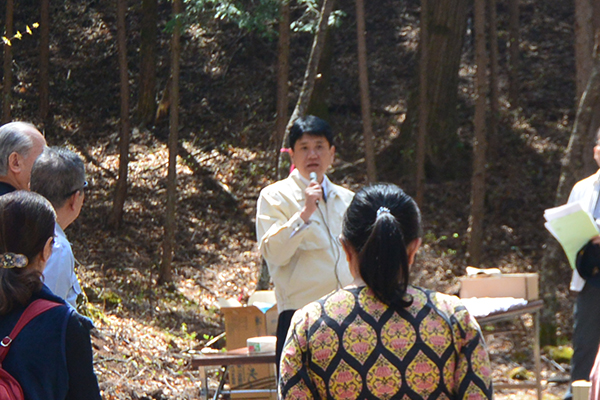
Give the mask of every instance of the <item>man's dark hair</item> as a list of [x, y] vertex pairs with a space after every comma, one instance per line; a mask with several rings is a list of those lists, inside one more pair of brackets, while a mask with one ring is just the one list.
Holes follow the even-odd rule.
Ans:
[[328, 123], [322, 119], [312, 115], [307, 115], [307, 116], [298, 118], [294, 123], [290, 131], [288, 139], [289, 148], [294, 149], [295, 142], [298, 140], [305, 134], [320, 137], [325, 137], [330, 146], [334, 146], [332, 129]]
[[409, 278], [409, 262], [407, 247], [411, 242], [421, 236], [421, 220], [419, 208], [413, 199], [397, 186], [392, 184], [377, 184], [363, 188], [357, 192], [345, 213], [342, 231], [342, 239], [358, 253], [359, 269], [360, 275], [366, 284], [374, 293], [379, 300], [388, 305], [404, 307], [410, 304], [410, 300], [404, 298], [407, 289]]
[[35, 192], [39, 193], [51, 202], [55, 209], [61, 208], [69, 197], [79, 190], [82, 190], [85, 184], [85, 171], [83, 162], [79, 156], [73, 152], [63, 148], [55, 147], [45, 149], [35, 162], [32, 169], [31, 176], [30, 189]]

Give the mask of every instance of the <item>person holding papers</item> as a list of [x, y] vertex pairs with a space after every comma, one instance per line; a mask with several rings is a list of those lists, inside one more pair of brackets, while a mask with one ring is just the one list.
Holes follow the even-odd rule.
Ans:
[[[574, 269], [570, 286], [571, 291], [578, 292], [574, 310], [574, 329], [572, 341], [574, 352], [571, 363], [571, 383], [577, 380], [589, 380], [591, 371], [600, 342], [600, 286], [593, 280], [585, 280], [577, 270], [584, 271], [594, 267], [589, 263], [596, 259], [585, 253], [600, 250], [600, 236], [592, 239], [582, 248], [577, 257], [577, 269]], [[582, 208], [590, 214], [597, 224], [600, 219], [600, 203], [598, 199], [600, 192], [600, 169], [596, 173], [578, 182], [573, 188], [568, 199], [568, 203], [579, 202]], [[600, 131], [593, 152], [593, 157], [600, 168]], [[570, 387], [563, 399], [567, 400], [573, 399]]]

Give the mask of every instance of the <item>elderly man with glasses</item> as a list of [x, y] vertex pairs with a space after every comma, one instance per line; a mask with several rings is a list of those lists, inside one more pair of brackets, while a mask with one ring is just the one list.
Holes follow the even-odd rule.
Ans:
[[69, 242], [64, 231], [79, 215], [84, 201], [84, 189], [87, 185], [85, 171], [83, 162], [78, 155], [64, 148], [51, 147], [44, 150], [34, 164], [31, 174], [31, 189], [47, 198], [53, 206], [56, 212], [55, 238], [51, 256], [48, 261], [43, 274], [44, 282], [53, 293], [63, 298], [76, 309], [77, 299], [82, 291], [75, 270], [75, 259]]

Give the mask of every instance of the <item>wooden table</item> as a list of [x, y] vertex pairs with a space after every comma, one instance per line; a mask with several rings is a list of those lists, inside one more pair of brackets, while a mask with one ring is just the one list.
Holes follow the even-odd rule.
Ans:
[[216, 400], [220, 394], [229, 394], [233, 393], [240, 394], [273, 393], [277, 392], [277, 388], [237, 388], [225, 391], [223, 388], [228, 367], [232, 365], [261, 364], [275, 364], [276, 359], [275, 352], [255, 353], [249, 353], [246, 347], [219, 353], [211, 353], [198, 355], [192, 357], [191, 364], [192, 368], [199, 368], [200, 370], [202, 385], [201, 394], [201, 398], [205, 400], [209, 399], [208, 389], [207, 368], [212, 368], [216, 367], [220, 368], [221, 374], [218, 387], [212, 400]]
[[541, 377], [540, 342], [540, 330], [539, 315], [540, 311], [543, 307], [543, 300], [539, 299], [526, 302], [526, 304], [512, 307], [505, 311], [501, 311], [493, 312], [484, 316], [473, 315], [481, 326], [502, 321], [510, 320], [525, 314], [532, 314], [534, 320], [533, 341], [533, 347], [535, 371], [535, 382], [509, 383], [500, 383], [494, 384], [494, 389], [513, 388], [534, 388], [537, 392], [537, 399], [542, 400]]

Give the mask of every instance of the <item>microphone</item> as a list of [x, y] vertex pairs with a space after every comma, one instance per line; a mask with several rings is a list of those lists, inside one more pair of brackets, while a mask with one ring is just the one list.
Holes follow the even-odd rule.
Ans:
[[[314, 172], [310, 172], [309, 176], [311, 184], [313, 182], [318, 183], [318, 180], [317, 173], [313, 171]], [[319, 200], [317, 200], [316, 203], [317, 207], [319, 204]]]

